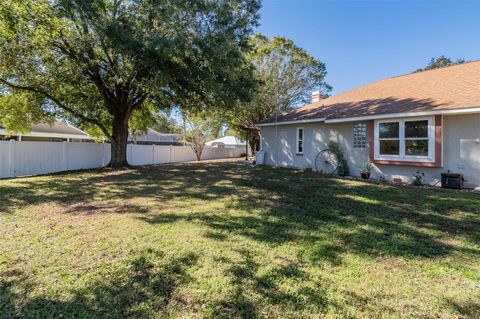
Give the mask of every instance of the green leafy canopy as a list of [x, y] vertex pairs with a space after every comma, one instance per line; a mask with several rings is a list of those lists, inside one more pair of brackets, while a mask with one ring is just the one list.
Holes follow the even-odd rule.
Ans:
[[[258, 19], [259, 2], [254, 0], [42, 0], [3, 0], [0, 4], [0, 104], [0, 123], [14, 130], [26, 128], [28, 123], [55, 117], [65, 119], [84, 128], [99, 132], [111, 140], [116, 138], [113, 125], [125, 122], [144, 129], [157, 111], [177, 106], [187, 109], [203, 106], [225, 107], [239, 100], [248, 100], [255, 85], [251, 68], [245, 61], [248, 39]], [[190, 100], [202, 101], [191, 105]]]
[[310, 55], [303, 49], [299, 47], [291, 40], [281, 37], [277, 37], [270, 39], [260, 34], [256, 34], [250, 38], [250, 44], [252, 48], [247, 55], [247, 60], [255, 66], [254, 76], [260, 84], [251, 99], [247, 101], [240, 101], [230, 114], [229, 125], [238, 132], [240, 136], [249, 140], [256, 139], [255, 124], [275, 114], [291, 110], [296, 107], [310, 102], [312, 91], [319, 90], [326, 94], [332, 89], [324, 80], [326, 73], [326, 67], [324, 63]]

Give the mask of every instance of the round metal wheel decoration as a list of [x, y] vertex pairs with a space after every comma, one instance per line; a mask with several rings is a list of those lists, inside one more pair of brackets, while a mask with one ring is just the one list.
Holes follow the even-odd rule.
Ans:
[[331, 175], [335, 174], [338, 168], [338, 160], [336, 156], [331, 150], [327, 149], [320, 151], [317, 155], [315, 159], [315, 165], [316, 171], [322, 174]]

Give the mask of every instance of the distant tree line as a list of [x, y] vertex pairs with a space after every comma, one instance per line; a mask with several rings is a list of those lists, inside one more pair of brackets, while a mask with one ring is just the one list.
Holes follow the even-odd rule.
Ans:
[[424, 67], [418, 69], [414, 71], [414, 73], [419, 72], [435, 69], [442, 68], [454, 65], [461, 64], [468, 62], [464, 59], [463, 58], [455, 60], [453, 60], [449, 57], [443, 55], [437, 58], [431, 58], [430, 62]]

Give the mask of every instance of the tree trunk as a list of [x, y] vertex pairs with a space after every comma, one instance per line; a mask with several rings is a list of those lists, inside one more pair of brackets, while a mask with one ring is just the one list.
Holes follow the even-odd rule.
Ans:
[[199, 145], [192, 145], [191, 147], [195, 154], [197, 159], [197, 161], [199, 161], [201, 160], [201, 156], [203, 152], [204, 146], [201, 144], [197, 144]]
[[248, 143], [250, 147], [252, 155], [255, 155], [256, 153], [259, 149], [260, 142], [258, 133], [256, 132], [252, 132], [252, 133], [250, 136]]
[[111, 147], [111, 160], [108, 166], [112, 168], [117, 168], [128, 167], [127, 154], [128, 127], [128, 117], [124, 118], [118, 118], [116, 117], [113, 122], [112, 134]]
[[198, 162], [199, 161], [201, 160], [201, 152], [196, 152], [195, 154]]

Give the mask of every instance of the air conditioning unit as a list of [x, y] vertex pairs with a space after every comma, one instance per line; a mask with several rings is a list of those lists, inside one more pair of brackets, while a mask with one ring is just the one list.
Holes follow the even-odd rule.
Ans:
[[463, 174], [447, 173], [442, 173], [441, 176], [441, 187], [443, 188], [456, 189], [462, 189], [463, 187], [464, 177], [463, 179]]

